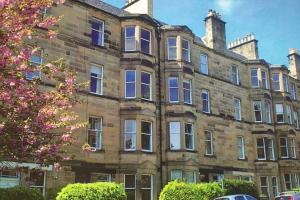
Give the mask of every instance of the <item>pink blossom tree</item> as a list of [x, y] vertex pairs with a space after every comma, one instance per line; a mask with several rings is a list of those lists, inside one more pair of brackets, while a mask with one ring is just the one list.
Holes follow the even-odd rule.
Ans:
[[[0, 160], [7, 160], [19, 162], [24, 162], [28, 161], [43, 164], [48, 164], [57, 163], [68, 158], [65, 146], [72, 144], [72, 132], [84, 124], [77, 122], [77, 115], [71, 110], [79, 101], [76, 94], [81, 85], [76, 82], [76, 73], [66, 66], [63, 60], [60, 59], [52, 62], [41, 64], [37, 66], [31, 64], [30, 59], [32, 55], [39, 51], [39, 46], [32, 47], [28, 45], [31, 41], [38, 42], [42, 38], [53, 39], [57, 33], [53, 29], [59, 20], [59, 17], [49, 16], [45, 18], [44, 13], [45, 9], [49, 9], [52, 5], [63, 3], [61, 0], [0, 0], [0, 113]], [[38, 71], [42, 74], [42, 78], [38, 77], [31, 80], [26, 79], [26, 74]], [[53, 83], [46, 88], [41, 86], [46, 81]]]

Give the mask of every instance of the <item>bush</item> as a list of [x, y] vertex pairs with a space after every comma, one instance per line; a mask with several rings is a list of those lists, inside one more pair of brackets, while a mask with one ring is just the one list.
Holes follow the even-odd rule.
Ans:
[[247, 194], [257, 198], [259, 197], [259, 194], [256, 186], [253, 182], [230, 179], [225, 179], [223, 182], [224, 190], [225, 188], [225, 193], [226, 195], [243, 194]]
[[62, 189], [64, 187], [52, 187], [54, 188], [49, 188], [46, 192], [46, 200], [56, 200], [56, 198], [58, 194]]
[[120, 184], [112, 183], [98, 183], [82, 184], [79, 183], [75, 184], [70, 184], [63, 188], [61, 192], [57, 196], [56, 200], [126, 200], [126, 196], [125, 192], [123, 188]]
[[169, 182], [163, 189], [160, 195], [160, 196], [159, 200], [210, 200], [223, 195], [223, 191], [220, 186], [216, 183], [212, 183], [194, 184], [182, 182], [174, 181], [173, 182]]
[[44, 198], [42, 194], [39, 190], [27, 187], [17, 186], [18, 187], [6, 188], [0, 189], [0, 200], [44, 200]]

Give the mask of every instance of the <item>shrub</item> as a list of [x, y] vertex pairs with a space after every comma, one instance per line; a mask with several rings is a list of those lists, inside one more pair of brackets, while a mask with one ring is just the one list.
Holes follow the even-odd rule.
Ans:
[[56, 200], [56, 198], [58, 194], [62, 189], [64, 187], [52, 187], [54, 188], [49, 188], [46, 192], [46, 200]]
[[223, 191], [220, 186], [216, 183], [212, 183], [194, 184], [182, 182], [174, 181], [172, 181], [167, 184], [161, 192], [159, 200], [210, 200], [223, 195]]
[[230, 179], [225, 179], [223, 182], [224, 190], [225, 188], [225, 193], [226, 195], [243, 194], [247, 194], [257, 198], [259, 197], [259, 194], [256, 186], [253, 182], [245, 181]]
[[78, 183], [76, 184], [70, 184], [63, 188], [56, 198], [56, 200], [126, 200], [126, 196], [125, 192], [123, 188], [120, 184], [112, 183], [98, 183], [82, 184]]
[[0, 189], [0, 200], [44, 200], [44, 198], [42, 194], [39, 190], [27, 187], [17, 186], [18, 187], [6, 188]]

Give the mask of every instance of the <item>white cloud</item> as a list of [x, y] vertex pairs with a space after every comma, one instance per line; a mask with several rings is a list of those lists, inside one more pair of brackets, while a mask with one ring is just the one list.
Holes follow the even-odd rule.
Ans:
[[228, 14], [232, 12], [232, 11], [236, 5], [235, 4], [237, 0], [217, 0], [216, 3], [217, 8], [220, 9], [221, 12], [226, 13]]

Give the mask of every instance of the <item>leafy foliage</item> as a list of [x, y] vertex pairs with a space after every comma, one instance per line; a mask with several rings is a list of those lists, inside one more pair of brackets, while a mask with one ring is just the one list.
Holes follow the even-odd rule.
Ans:
[[70, 184], [68, 185], [64, 188], [62, 190], [57, 197], [56, 200], [126, 200], [126, 195], [122, 185], [114, 183], [98, 183], [82, 184], [78, 183], [76, 184]]
[[174, 181], [172, 181], [167, 184], [162, 191], [160, 195], [159, 200], [210, 200], [223, 195], [223, 191], [220, 186], [216, 183], [208, 183], [194, 184], [182, 182]]
[[63, 187], [52, 187], [54, 188], [49, 188], [46, 192], [46, 200], [55, 200], [59, 192], [61, 192], [61, 191]]
[[4, 189], [0, 189], [0, 200], [44, 200], [44, 198], [40, 191], [36, 189], [25, 187], [18, 186], [16, 187], [8, 188]]
[[242, 194], [247, 194], [257, 198], [259, 197], [259, 194], [256, 185], [252, 182], [239, 180], [231, 179], [225, 179], [223, 182], [226, 196], [227, 195]]

